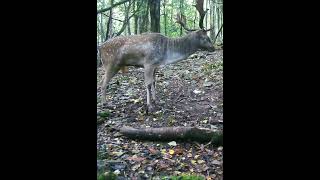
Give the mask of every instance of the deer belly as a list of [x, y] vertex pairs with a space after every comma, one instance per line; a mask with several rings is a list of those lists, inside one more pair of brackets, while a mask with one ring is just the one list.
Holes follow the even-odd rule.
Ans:
[[141, 53], [135, 52], [137, 53], [128, 53], [123, 55], [122, 58], [121, 63], [122, 65], [131, 66], [137, 66], [142, 67], [143, 65], [144, 59], [144, 55]]
[[164, 57], [163, 65], [171, 64], [177, 62], [186, 58], [185, 56], [179, 53], [173, 52], [169, 52], [168, 54], [167, 52], [165, 59]]

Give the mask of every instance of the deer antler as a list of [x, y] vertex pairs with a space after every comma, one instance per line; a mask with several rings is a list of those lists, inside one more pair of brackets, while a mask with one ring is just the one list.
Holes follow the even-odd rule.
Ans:
[[186, 17], [185, 16], [180, 14], [181, 13], [177, 13], [176, 19], [176, 23], [180, 24], [185, 30], [190, 31], [195, 31], [195, 29], [190, 29], [186, 27]]
[[[202, 30], [207, 31], [209, 31], [213, 29], [213, 28], [206, 30], [204, 29], [203, 22], [204, 18], [206, 14], [209, 9], [208, 9], [204, 11], [203, 6], [203, 0], [197, 0], [196, 3], [197, 4], [192, 6], [195, 6], [200, 15], [199, 26]], [[186, 27], [186, 18], [185, 16], [180, 14], [181, 13], [177, 13], [176, 22], [177, 23], [179, 23], [185, 30], [190, 31], [196, 31], [196, 29], [190, 29]]]
[[199, 27], [202, 29], [204, 29], [203, 25], [203, 21], [206, 14], [208, 10], [208, 9], [205, 11], [204, 12], [203, 5], [203, 0], [197, 0], [196, 3], [196, 5], [194, 5], [199, 13], [200, 14]]

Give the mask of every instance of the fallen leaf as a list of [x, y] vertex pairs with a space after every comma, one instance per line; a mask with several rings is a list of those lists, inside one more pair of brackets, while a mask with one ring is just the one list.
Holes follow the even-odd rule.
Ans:
[[194, 158], [197, 159], [199, 159], [197, 158], [201, 155], [195, 155]]
[[175, 152], [174, 150], [170, 149], [169, 152], [169, 154], [173, 155]]
[[122, 151], [118, 151], [120, 152], [113, 152], [113, 155], [115, 155], [119, 157], [123, 155], [125, 153]]
[[209, 87], [213, 85], [213, 82], [205, 82], [204, 81], [203, 86], [208, 87]]
[[195, 160], [191, 160], [191, 163], [195, 165], [196, 163], [196, 161]]
[[154, 155], [159, 153], [159, 151], [152, 148], [148, 148], [151, 154]]
[[162, 149], [161, 152], [162, 154], [166, 154], [166, 149]]
[[197, 90], [192, 91], [196, 94], [198, 94], [202, 92], [198, 90]]
[[135, 164], [137, 165], [135, 165], [131, 168], [134, 172], [135, 171], [140, 167], [140, 164]]
[[163, 161], [160, 161], [160, 163], [158, 163], [158, 168], [156, 169], [161, 170], [166, 169], [170, 166]]
[[176, 146], [178, 144], [174, 141], [172, 141], [168, 143], [170, 146]]
[[166, 159], [171, 159], [172, 157], [172, 155], [165, 153], [167, 154], [164, 154], [163, 158]]
[[191, 158], [193, 156], [191, 155], [193, 154], [189, 153], [188, 152], [187, 157]]
[[183, 154], [183, 149], [181, 148], [176, 148], [175, 151], [175, 153], [180, 155]]
[[206, 161], [202, 160], [198, 160], [197, 162], [198, 164], [202, 164]]
[[138, 157], [135, 155], [131, 157], [126, 158], [128, 159], [126, 160], [130, 160], [138, 162], [142, 161], [146, 159], [145, 157]]
[[117, 132], [112, 136], [117, 137], [123, 136], [122, 135], [122, 134], [118, 132]]
[[117, 175], [121, 174], [120, 173], [120, 169], [119, 171], [118, 169], [113, 172], [113, 173]]
[[221, 165], [221, 162], [216, 160], [214, 160], [210, 163], [217, 165]]

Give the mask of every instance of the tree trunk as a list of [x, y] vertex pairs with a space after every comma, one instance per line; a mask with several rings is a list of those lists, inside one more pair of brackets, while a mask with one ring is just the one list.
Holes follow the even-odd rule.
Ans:
[[102, 14], [100, 14], [100, 42], [104, 42], [102, 41], [105, 39], [104, 35], [103, 22]]
[[[138, 34], [138, 15], [136, 14], [138, 14], [137, 12], [134, 16], [134, 34]], [[134, 7], [134, 11], [136, 11], [136, 10], [139, 5], [139, 4], [138, 0], [134, 0], [133, 7]]]
[[[113, 12], [112, 8], [109, 10], [109, 15], [107, 27], [107, 33], [106, 31], [105, 41], [111, 37], [112, 37], [113, 31], [113, 24], [112, 20]], [[112, 6], [113, 6], [113, 0], [109, 0], [109, 1], [111, 5]]]
[[[197, 11], [195, 11], [195, 13], [193, 21], [193, 29], [196, 29], [196, 21], [197, 15]], [[195, 0], [193, 2], [193, 4], [195, 4]]]
[[146, 140], [159, 141], [167, 141], [178, 140], [193, 141], [204, 142], [213, 141], [211, 142], [220, 146], [222, 145], [223, 136], [222, 132], [217, 132], [210, 129], [191, 127], [171, 127], [153, 128], [137, 129], [130, 127], [125, 127], [127, 126], [120, 128], [120, 133], [129, 138], [136, 139]]
[[140, 33], [146, 32], [148, 31], [149, 19], [149, 5], [148, 1], [150, 0], [146, 1], [148, 2], [144, 1], [140, 3], [143, 3], [142, 12], [140, 18]]
[[126, 23], [127, 28], [125, 32], [127, 34], [125, 35], [130, 35], [131, 34], [130, 29], [130, 22], [129, 18], [130, 6], [131, 1], [129, 0], [129, 6], [126, 5], [126, 3], [124, 4], [125, 8], [125, 22], [123, 23]]
[[134, 14], [129, 17], [130, 7], [131, 9], [131, 5], [130, 3], [126, 9], [125, 15], [125, 19], [120, 30], [118, 30], [120, 31], [116, 33], [116, 36], [118, 36], [124, 31], [125, 31], [127, 26], [129, 22], [131, 17], [133, 17]]
[[[128, 16], [129, 16], [130, 9], [128, 9], [127, 18], [128, 19], [127, 26], [128, 28], [127, 32], [128, 30], [128, 35], [131, 35], [131, 28], [130, 23], [131, 25], [130, 20]], [[131, 0], [129, 0], [129, 5], [131, 2]]]
[[210, 30], [211, 28], [210, 33], [210, 38], [213, 40], [215, 36], [214, 35], [214, 28], [213, 30], [214, 26], [214, 16], [213, 11], [214, 5], [213, 0], [211, 2], [211, 0], [209, 1], [210, 5], [209, 4], [210, 8]]
[[[208, 13], [206, 13], [205, 18], [205, 28], [206, 30], [208, 26], [207, 21], [208, 23]], [[206, 11], [208, 9], [209, 5], [208, 4], [210, 0], [206, 0], [206, 6], [204, 10]]]
[[149, 0], [150, 11], [151, 25], [151, 32], [156, 32], [160, 33], [160, 0]]
[[166, 0], [164, 0], [163, 4], [164, 18], [164, 27], [165, 35], [167, 35], [167, 20], [166, 5]]
[[219, 29], [218, 24], [217, 21], [218, 23], [217, 17], [218, 19], [217, 12], [217, 3], [214, 3], [214, 35], [216, 35], [218, 31], [218, 27]]
[[[184, 16], [183, 5], [184, 2], [182, 1], [184, 0], [180, 0], [179, 8], [181, 16], [182, 18]], [[180, 25], [180, 35], [181, 37], [183, 33], [182, 29], [183, 31], [182, 26], [183, 25]]]

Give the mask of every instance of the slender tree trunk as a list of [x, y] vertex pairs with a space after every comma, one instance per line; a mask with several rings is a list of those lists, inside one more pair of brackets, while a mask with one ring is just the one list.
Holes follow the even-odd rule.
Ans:
[[[199, 12], [195, 11], [193, 22], [193, 29], [196, 29], [196, 23], [197, 13]], [[195, 2], [197, 1], [193, 0], [193, 4], [195, 4]]]
[[[180, 0], [179, 8], [181, 16], [182, 18], [184, 16], [183, 5], [184, 1], [182, 0]], [[182, 29], [183, 31], [181, 24], [180, 27], [180, 35], [181, 37], [183, 33]]]
[[[138, 14], [137, 12], [134, 16], [134, 34], [138, 34], [138, 15], [136, 14]], [[136, 11], [136, 10], [139, 5], [139, 4], [138, 0], [134, 0], [133, 7], [134, 7], [134, 11]]]
[[[221, 4], [220, 7], [220, 20], [221, 26], [223, 26], [223, 5]], [[220, 34], [220, 39], [222, 43], [223, 40], [223, 28], [222, 28]], [[223, 2], [224, 1], [220, 0], [220, 2], [223, 3]]]
[[101, 42], [105, 39], [104, 34], [103, 25], [103, 21], [102, 14], [100, 14], [100, 42]]
[[[128, 34], [129, 35], [131, 35], [131, 28], [130, 23], [131, 25], [130, 20], [129, 18], [128, 20], [129, 16], [128, 18], [130, 10], [129, 8], [128, 10], [127, 15], [128, 23], [127, 21], [127, 26], [128, 30], [127, 28]], [[131, 0], [129, 0], [129, 5], [131, 2]]]
[[[108, 21], [107, 30], [105, 38], [105, 41], [111, 37], [112, 37], [113, 31], [113, 20], [112, 22], [113, 18], [112, 20], [113, 13], [113, 9], [110, 9], [109, 12], [109, 17]], [[109, 1], [112, 7], [113, 3], [113, 0], [109, 0]]]
[[129, 3], [128, 1], [129, 6], [126, 5], [126, 3], [124, 4], [125, 8], [125, 22], [123, 23], [126, 23], [127, 29], [126, 27], [125, 33], [126, 35], [130, 35], [131, 34], [130, 29], [130, 22], [129, 18], [130, 6], [131, 1], [129, 0]]
[[166, 0], [164, 0], [163, 4], [164, 18], [164, 27], [165, 35], [167, 35], [167, 20], [166, 5]]
[[217, 9], [217, 5], [218, 4], [214, 3], [214, 35], [216, 35], [218, 31], [218, 27], [219, 29], [218, 24], [218, 20]]
[[[209, 17], [208, 13], [206, 13], [205, 18], [205, 27], [207, 30], [208, 24], [207, 25], [208, 20], [208, 15]], [[208, 4], [210, 0], [206, 0], [206, 6], [204, 10], [206, 11], [208, 9], [209, 5]]]

